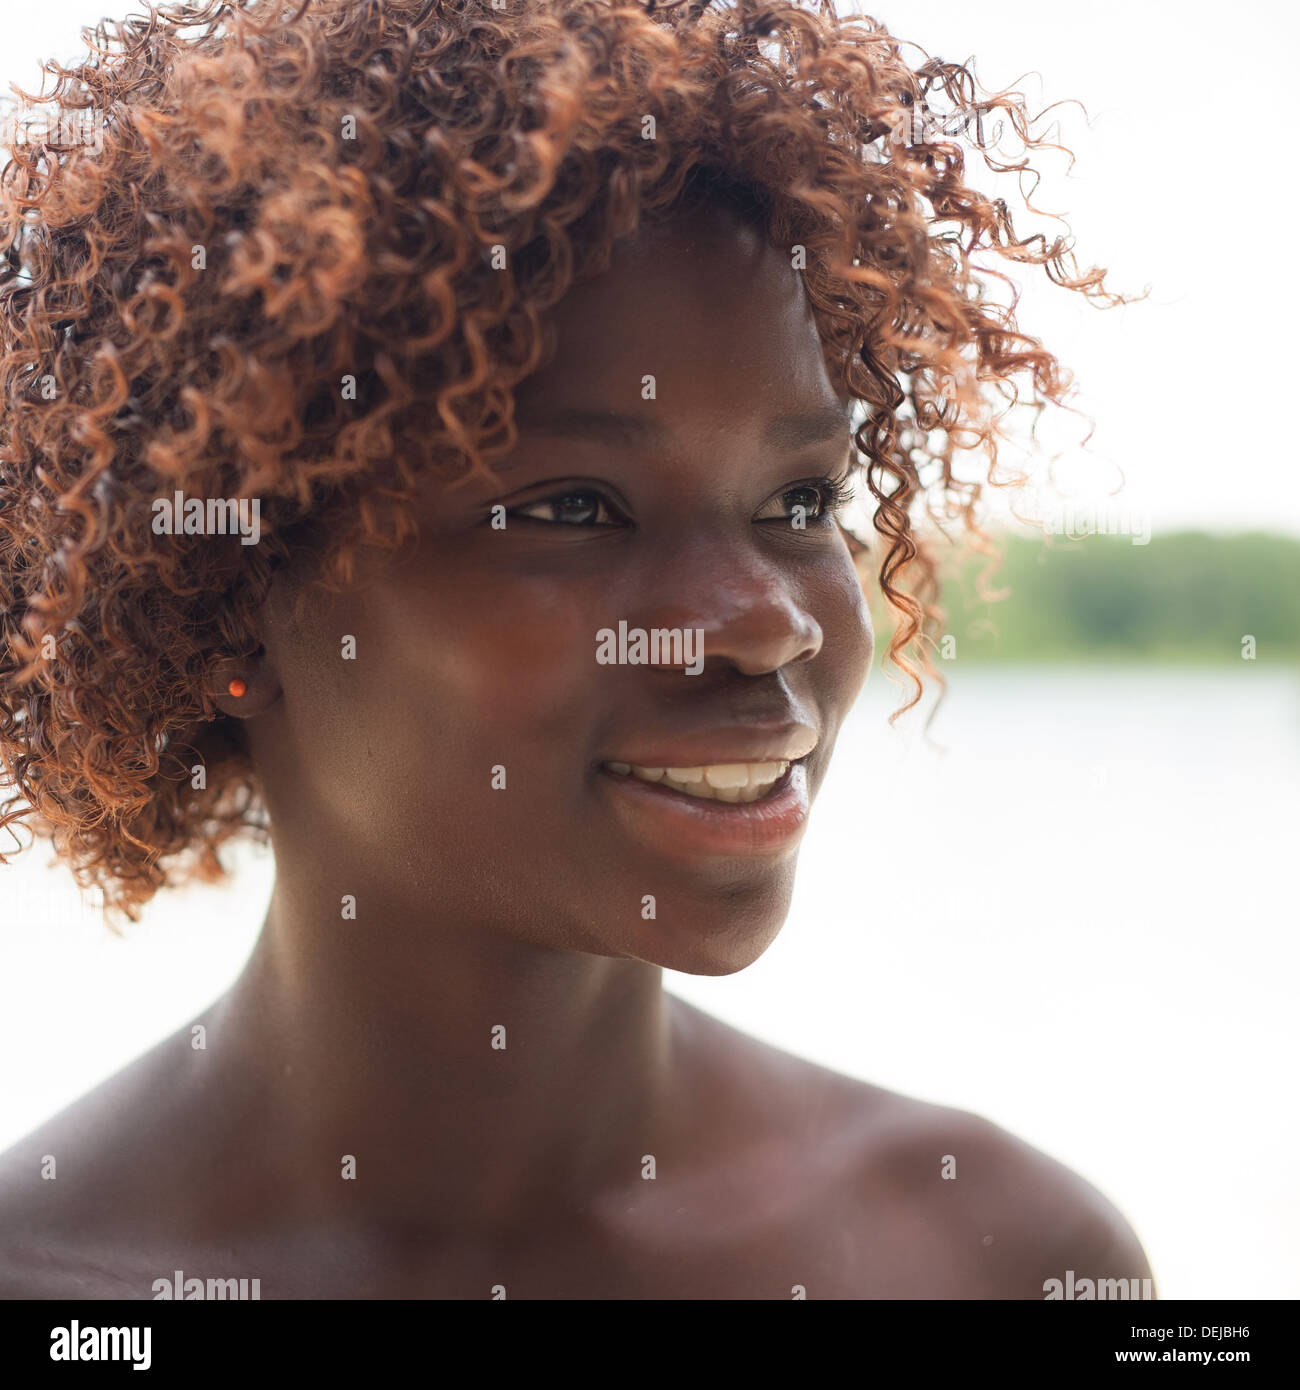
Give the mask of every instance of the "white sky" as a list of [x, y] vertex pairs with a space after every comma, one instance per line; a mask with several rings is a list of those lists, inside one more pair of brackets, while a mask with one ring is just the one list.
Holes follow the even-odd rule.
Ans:
[[[1047, 155], [1036, 205], [1068, 215], [1082, 263], [1109, 266], [1116, 289], [1152, 293], [1143, 304], [1103, 312], [1074, 302], [1077, 296], [1031, 281], [1022, 300], [1021, 325], [1041, 337], [1075, 372], [1081, 392], [1076, 403], [1097, 423], [1086, 465], [1070, 442], [1060, 472], [1084, 502], [1111, 491], [1122, 468], [1128, 486], [1112, 505], [1145, 518], [1156, 534], [1188, 525], [1217, 530], [1260, 528], [1300, 534], [1295, 440], [1269, 421], [1270, 409], [1286, 410], [1300, 372], [1288, 231], [1295, 225], [1296, 188], [1289, 170], [1288, 84], [1263, 80], [1275, 54], [1296, 52], [1300, 11], [1264, 0], [1240, 0], [1229, 13], [1200, 0], [1090, 0], [1086, 8], [1065, 10], [1033, 0], [842, 0], [869, 12], [933, 54], [961, 62], [973, 54], [984, 87], [1020, 86], [1034, 109], [1069, 97], [1085, 102], [1088, 119], [1074, 106], [1059, 110], [1063, 141], [1078, 157], [1068, 178], [1063, 157]], [[130, 0], [43, 0], [39, 7], [8, 3], [1, 23], [0, 88], [15, 80], [39, 86], [39, 59], [78, 53], [78, 27], [108, 13], [121, 17], [140, 8]], [[1051, 438], [1062, 445], [1081, 437], [1082, 427], [1063, 418]], [[1021, 216], [1018, 232], [1052, 227]], [[1002, 190], [1014, 210], [1015, 186]]]

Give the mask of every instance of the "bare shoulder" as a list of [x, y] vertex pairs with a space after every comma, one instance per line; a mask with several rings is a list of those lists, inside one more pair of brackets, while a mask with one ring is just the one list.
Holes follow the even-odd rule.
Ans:
[[184, 1039], [179, 1032], [128, 1064], [0, 1154], [0, 1299], [131, 1297], [140, 1277], [132, 1255], [175, 1227], [186, 1197], [177, 1187], [177, 1175], [194, 1175], [204, 1141], [186, 1104], [192, 1076], [183, 1057]]
[[[1151, 1279], [1148, 1260], [1129, 1222], [1095, 1186], [1062, 1163], [977, 1114], [890, 1091], [784, 1052], [702, 1014], [693, 1022], [727, 1058], [735, 1095], [746, 1097], [755, 1122], [787, 1136], [803, 1172], [814, 1175], [826, 1195], [823, 1229], [844, 1252], [841, 1281], [851, 1297], [1043, 1299], [1051, 1295], [1051, 1279]], [[830, 1166], [815, 1155], [831, 1155]]]
[[950, 1271], [953, 1296], [1047, 1299], [1072, 1270], [1075, 1279], [1151, 1280], [1149, 1262], [1130, 1223], [1098, 1188], [1061, 1162], [979, 1115], [867, 1086], [862, 1097], [864, 1113], [875, 1118], [866, 1126], [860, 1189], [866, 1201], [891, 1200]]

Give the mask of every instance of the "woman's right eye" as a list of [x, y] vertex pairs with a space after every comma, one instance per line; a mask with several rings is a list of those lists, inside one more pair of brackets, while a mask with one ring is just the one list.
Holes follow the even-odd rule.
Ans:
[[598, 493], [588, 490], [576, 490], [559, 494], [511, 509], [508, 514], [549, 523], [588, 527], [618, 525], [620, 520], [610, 510], [606, 500]]

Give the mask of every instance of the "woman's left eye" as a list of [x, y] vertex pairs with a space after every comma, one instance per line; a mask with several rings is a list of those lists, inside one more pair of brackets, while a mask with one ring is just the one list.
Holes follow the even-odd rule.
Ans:
[[803, 483], [787, 489], [769, 501], [756, 515], [754, 520], [775, 520], [804, 523], [826, 519], [849, 500], [849, 491], [846, 485], [831, 479], [825, 479], [818, 482]]
[[510, 509], [509, 515], [555, 524], [578, 526], [618, 525], [618, 519], [611, 511], [605, 499], [597, 493], [587, 490], [574, 490]]

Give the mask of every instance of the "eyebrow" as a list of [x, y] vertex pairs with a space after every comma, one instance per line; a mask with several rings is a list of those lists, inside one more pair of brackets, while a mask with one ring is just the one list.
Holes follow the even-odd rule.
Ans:
[[[617, 447], [634, 448], [665, 448], [671, 440], [670, 432], [661, 421], [647, 417], [578, 407], [540, 407], [533, 411], [521, 412], [517, 422], [520, 433], [587, 439]], [[769, 419], [764, 430], [764, 442], [771, 447], [791, 450], [821, 442], [847, 439], [851, 421], [847, 409], [827, 405], [805, 411], [782, 414]]]

